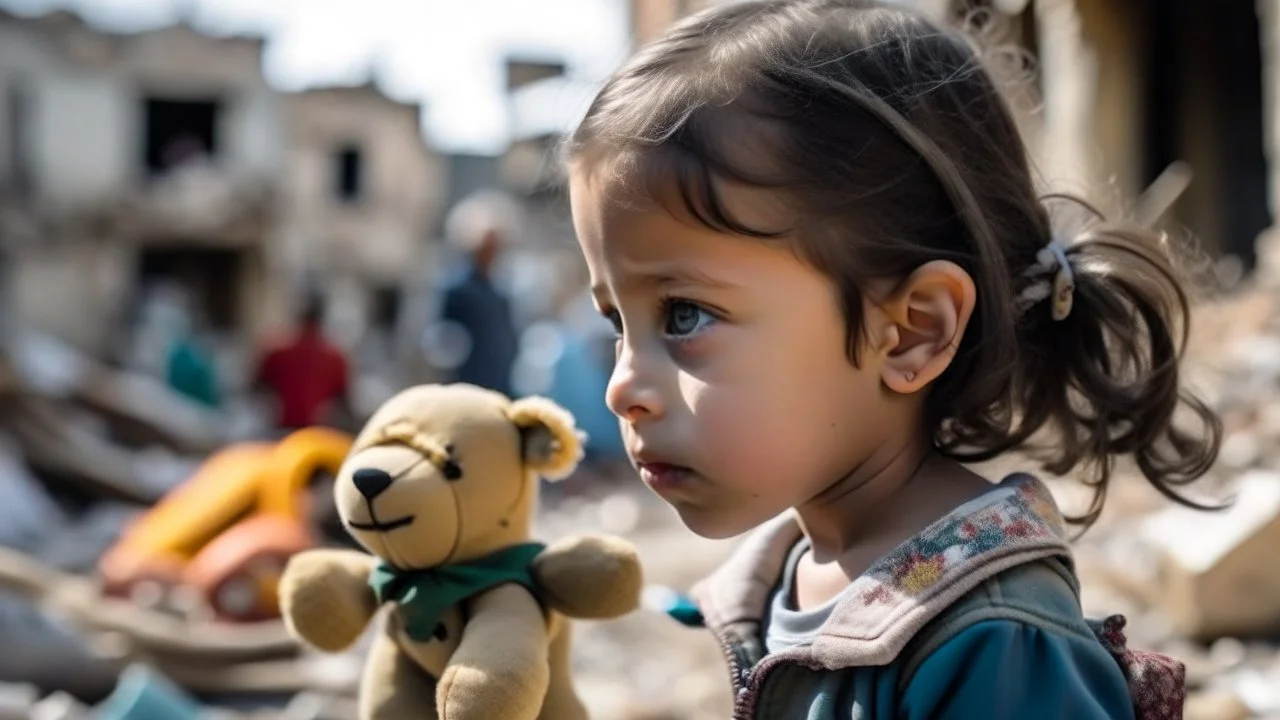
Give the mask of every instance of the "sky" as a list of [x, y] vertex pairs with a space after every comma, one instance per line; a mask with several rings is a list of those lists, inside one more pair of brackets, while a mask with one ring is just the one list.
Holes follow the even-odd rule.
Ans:
[[[583, 112], [593, 90], [624, 57], [629, 43], [625, 0], [0, 0], [0, 7], [26, 15], [63, 8], [76, 11], [96, 25], [113, 30], [132, 30], [169, 24], [187, 10], [198, 28], [217, 35], [251, 31], [268, 37], [263, 67], [269, 83], [282, 90], [295, 90], [319, 84], [364, 82], [373, 74], [386, 92], [394, 97], [425, 103], [424, 133], [440, 151], [496, 154], [505, 147], [514, 116], [517, 132], [569, 127]], [[567, 79], [526, 93], [513, 113], [503, 97], [503, 57], [511, 52], [524, 57], [565, 61], [569, 67]]]

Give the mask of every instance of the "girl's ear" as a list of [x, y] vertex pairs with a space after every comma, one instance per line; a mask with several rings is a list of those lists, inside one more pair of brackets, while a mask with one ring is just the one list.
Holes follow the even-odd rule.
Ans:
[[892, 331], [885, 334], [882, 380], [890, 389], [905, 394], [916, 392], [940, 376], [951, 363], [963, 337], [976, 303], [975, 284], [967, 272], [951, 261], [933, 261], [921, 266], [903, 281], [884, 307], [892, 320]]
[[525, 466], [549, 481], [564, 479], [575, 470], [582, 459], [586, 435], [576, 428], [575, 420], [569, 412], [552, 401], [542, 397], [526, 397], [513, 402], [508, 410], [508, 415], [521, 433]]

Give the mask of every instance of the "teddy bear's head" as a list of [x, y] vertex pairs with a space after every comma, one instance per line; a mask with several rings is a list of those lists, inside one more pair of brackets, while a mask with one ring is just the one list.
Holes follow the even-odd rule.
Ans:
[[415, 386], [396, 394], [376, 411], [356, 440], [335, 481], [335, 503], [348, 531], [366, 549], [401, 569], [419, 569], [468, 560], [528, 539], [537, 498], [538, 476], [556, 481], [572, 472], [582, 456], [582, 440], [569, 413], [547, 399], [534, 397], [512, 401], [502, 394], [465, 384]]

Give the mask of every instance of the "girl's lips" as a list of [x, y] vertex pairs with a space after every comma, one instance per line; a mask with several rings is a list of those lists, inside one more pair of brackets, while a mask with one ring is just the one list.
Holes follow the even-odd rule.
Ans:
[[642, 462], [637, 464], [637, 468], [642, 479], [650, 488], [659, 493], [677, 489], [686, 483], [692, 476], [692, 471], [685, 467], [663, 463], [654, 463]]

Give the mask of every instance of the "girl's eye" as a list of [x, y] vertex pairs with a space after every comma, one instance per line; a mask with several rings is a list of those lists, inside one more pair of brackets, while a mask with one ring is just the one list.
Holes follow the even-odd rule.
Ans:
[[667, 303], [664, 333], [673, 337], [687, 337], [695, 334], [703, 330], [709, 325], [715, 322], [715, 318], [705, 310], [690, 301], [674, 300]]

